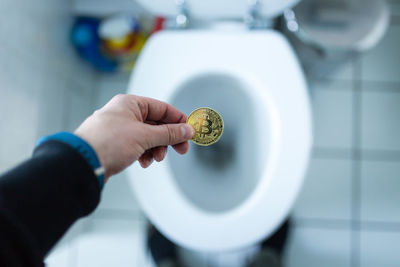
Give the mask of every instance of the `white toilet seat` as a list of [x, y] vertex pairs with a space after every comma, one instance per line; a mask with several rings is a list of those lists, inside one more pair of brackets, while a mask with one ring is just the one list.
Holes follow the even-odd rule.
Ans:
[[156, 98], [168, 102], [177, 88], [189, 78], [206, 73], [226, 73], [246, 80], [253, 88], [249, 94], [266, 104], [273, 123], [271, 145], [268, 158], [268, 167], [264, 172], [259, 184], [252, 195], [235, 208], [222, 213], [212, 213], [199, 209], [186, 199], [178, 189], [170, 169], [166, 161], [153, 164], [149, 169], [143, 169], [136, 163], [128, 169], [131, 185], [144, 211], [152, 223], [169, 238], [178, 244], [191, 249], [205, 251], [219, 251], [237, 249], [257, 242], [274, 231], [286, 217], [301, 186], [311, 147], [311, 118], [307, 90], [301, 69], [291, 48], [285, 39], [278, 33], [272, 30], [259, 32], [236, 32], [204, 31], [162, 32], [155, 35], [148, 41], [137, 63], [128, 88], [128, 93]]

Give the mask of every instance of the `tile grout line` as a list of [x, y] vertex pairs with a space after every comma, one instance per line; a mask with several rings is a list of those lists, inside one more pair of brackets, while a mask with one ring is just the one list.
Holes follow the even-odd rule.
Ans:
[[354, 154], [356, 150], [360, 158], [364, 161], [393, 161], [397, 162], [400, 161], [400, 150], [371, 149], [341, 148], [321, 147], [313, 146], [313, 152], [312, 157], [318, 159], [354, 159], [353, 153]]
[[362, 103], [361, 76], [361, 63], [359, 58], [357, 59], [353, 59], [353, 85], [352, 92], [353, 90], [352, 98], [353, 108], [352, 106], [353, 113], [352, 120], [353, 118], [352, 141], [352, 153], [351, 160], [352, 158], [351, 169], [352, 180], [351, 187], [352, 196], [351, 203], [351, 228], [350, 243], [351, 247], [350, 262], [352, 267], [359, 267], [361, 259], [361, 240], [360, 231], [361, 227], [360, 223], [361, 215], [361, 155], [362, 123], [362, 108], [361, 101]]
[[[353, 220], [341, 219], [324, 218], [310, 217], [295, 217], [295, 226], [299, 227], [308, 228], [329, 229], [334, 230], [343, 229], [347, 229], [352, 224]], [[366, 230], [367, 231], [377, 231], [392, 232], [396, 232], [396, 233], [400, 232], [400, 222], [385, 221], [363, 220], [360, 226], [359, 230], [362, 231]]]

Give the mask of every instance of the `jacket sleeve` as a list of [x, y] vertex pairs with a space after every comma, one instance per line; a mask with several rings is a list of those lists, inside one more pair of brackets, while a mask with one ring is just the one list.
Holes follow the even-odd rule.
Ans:
[[0, 266], [42, 266], [43, 258], [74, 222], [78, 219], [92, 212], [98, 204], [100, 199], [100, 187], [97, 179], [87, 161], [76, 151], [68, 145], [58, 141], [46, 141], [35, 149], [32, 157], [15, 168], [0, 176]]

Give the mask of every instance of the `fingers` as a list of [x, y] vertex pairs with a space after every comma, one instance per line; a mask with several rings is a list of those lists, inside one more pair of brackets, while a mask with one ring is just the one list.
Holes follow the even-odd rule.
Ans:
[[153, 155], [153, 154], [152, 150], [147, 150], [145, 153], [140, 156], [139, 160], [138, 160], [142, 168], [146, 168], [150, 166], [154, 160]]
[[153, 153], [153, 157], [157, 162], [161, 162], [165, 157], [167, 152], [167, 146], [159, 146], [161, 147], [157, 147], [152, 149]]
[[151, 125], [146, 125], [148, 134], [146, 136], [147, 142], [145, 143], [149, 146], [145, 148], [148, 149], [155, 147], [162, 146], [174, 145], [185, 142], [192, 138], [195, 132], [193, 127], [185, 123], [179, 123], [177, 124], [173, 124]]
[[182, 123], [186, 121], [187, 117], [186, 115], [177, 109], [170, 105], [164, 102], [155, 99], [144, 97], [137, 96], [136, 98], [139, 103], [139, 106], [143, 115], [143, 119], [149, 121], [154, 121], [166, 123]]
[[149, 167], [153, 162], [155, 159], [157, 162], [161, 162], [165, 157], [167, 152], [167, 147], [165, 146], [161, 146], [151, 149], [148, 150], [139, 158], [139, 162], [142, 167], [145, 168]]
[[[161, 146], [146, 151], [138, 160], [140, 164], [143, 168], [147, 168], [148, 167], [155, 161], [160, 162], [165, 159], [167, 152], [168, 147], [166, 146]], [[189, 147], [189, 146], [188, 142], [184, 142], [173, 146], [174, 150], [180, 154], [184, 154], [188, 151]]]
[[187, 152], [189, 148], [189, 145], [187, 141], [185, 142], [174, 145], [173, 146], [174, 149], [177, 153], [182, 154], [188, 153]]

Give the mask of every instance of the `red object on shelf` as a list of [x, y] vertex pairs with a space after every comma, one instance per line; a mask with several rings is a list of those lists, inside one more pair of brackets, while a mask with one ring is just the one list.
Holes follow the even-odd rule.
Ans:
[[164, 23], [166, 19], [165, 17], [157, 16], [154, 21], [153, 28], [151, 34], [153, 34], [164, 29]]

